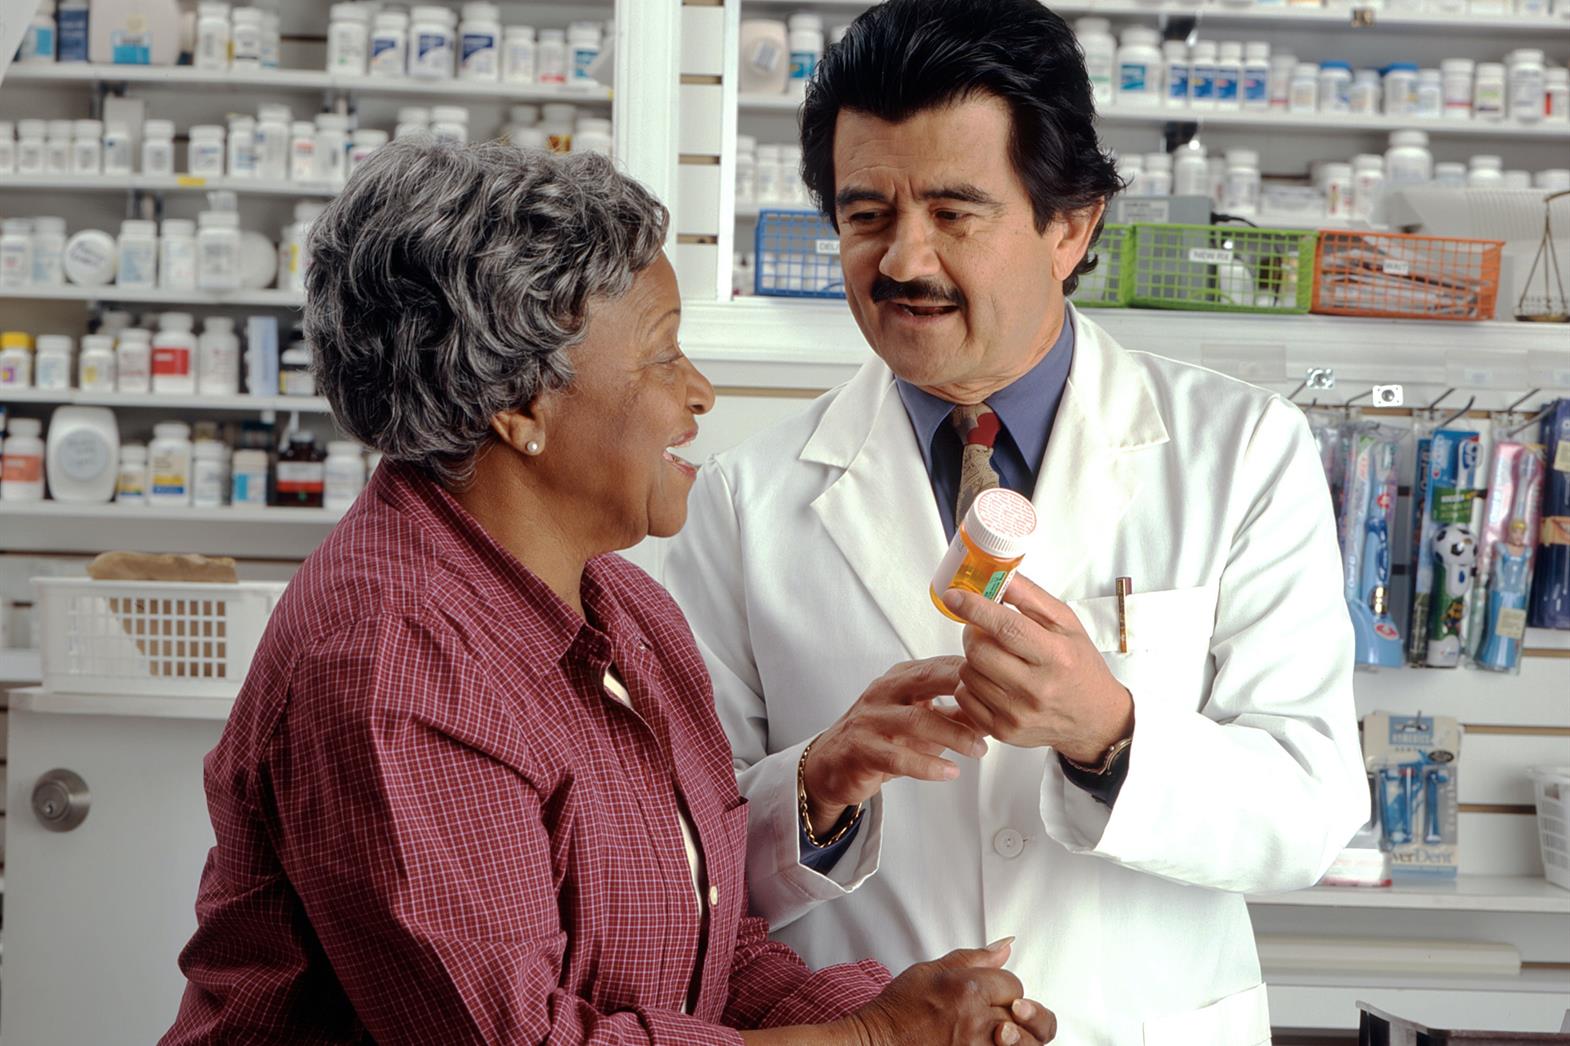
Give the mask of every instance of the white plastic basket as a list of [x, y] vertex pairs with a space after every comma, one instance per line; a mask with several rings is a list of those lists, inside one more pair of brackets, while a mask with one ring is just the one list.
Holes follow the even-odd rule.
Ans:
[[44, 687], [51, 692], [105, 695], [115, 694], [233, 698], [243, 681], [270, 615], [286, 586], [282, 583], [226, 584], [36, 578], [43, 643], [42, 673]]
[[1545, 876], [1551, 883], [1570, 890], [1570, 767], [1533, 767], [1528, 772], [1534, 784], [1538, 830]]

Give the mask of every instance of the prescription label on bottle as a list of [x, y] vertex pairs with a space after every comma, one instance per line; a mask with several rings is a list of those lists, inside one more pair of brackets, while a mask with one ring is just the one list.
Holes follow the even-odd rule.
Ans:
[[1521, 641], [1525, 636], [1527, 620], [1527, 614], [1525, 609], [1505, 608], [1499, 611], [1495, 626], [1495, 634], [1501, 638]]
[[191, 357], [189, 349], [182, 347], [155, 347], [152, 356], [152, 374], [156, 376], [186, 377], [191, 373]]
[[982, 593], [983, 597], [991, 601], [997, 602], [1014, 575], [1015, 571], [1000, 571], [993, 574], [987, 583]]
[[1410, 276], [1411, 268], [1409, 261], [1395, 259], [1387, 260], [1383, 263], [1383, 272], [1388, 275], [1397, 276]]
[[325, 484], [325, 463], [305, 462], [279, 462], [276, 471], [276, 486], [279, 494], [314, 494], [323, 492]]
[[1203, 248], [1191, 248], [1188, 253], [1188, 260], [1194, 263], [1219, 265], [1232, 263], [1234, 256], [1234, 252], [1227, 249]]
[[789, 79], [793, 81], [805, 82], [813, 78], [818, 56], [813, 51], [792, 51]]
[[6, 483], [31, 484], [41, 481], [43, 474], [43, 460], [40, 456], [17, 454], [11, 454], [4, 457], [0, 464], [0, 480]]

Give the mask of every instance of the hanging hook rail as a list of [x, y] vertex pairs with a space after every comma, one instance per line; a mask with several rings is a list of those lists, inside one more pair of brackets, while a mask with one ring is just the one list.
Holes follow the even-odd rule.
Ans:
[[1472, 395], [1468, 400], [1466, 404], [1454, 412], [1442, 421], [1437, 423], [1434, 427], [1441, 429], [1467, 414], [1475, 404], [1476, 396]]

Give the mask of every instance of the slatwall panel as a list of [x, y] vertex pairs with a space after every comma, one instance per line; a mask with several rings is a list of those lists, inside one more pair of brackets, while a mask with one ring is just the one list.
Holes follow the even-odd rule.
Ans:
[[733, 5], [723, 5], [716, 0], [684, 0], [682, 8], [681, 93], [678, 138], [676, 269], [683, 296], [690, 300], [729, 300], [735, 230], [732, 223], [736, 113], [735, 74], [732, 60], [739, 17]]

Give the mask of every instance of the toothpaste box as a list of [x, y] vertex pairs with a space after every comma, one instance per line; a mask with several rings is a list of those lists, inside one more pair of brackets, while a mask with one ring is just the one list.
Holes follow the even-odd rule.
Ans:
[[1403, 877], [1412, 875], [1452, 878], [1457, 874], [1459, 857], [1458, 772], [1463, 728], [1455, 718], [1375, 712], [1365, 717], [1362, 726], [1365, 765], [1374, 782], [1375, 813], [1379, 823], [1380, 846], [1390, 854], [1392, 875]]

